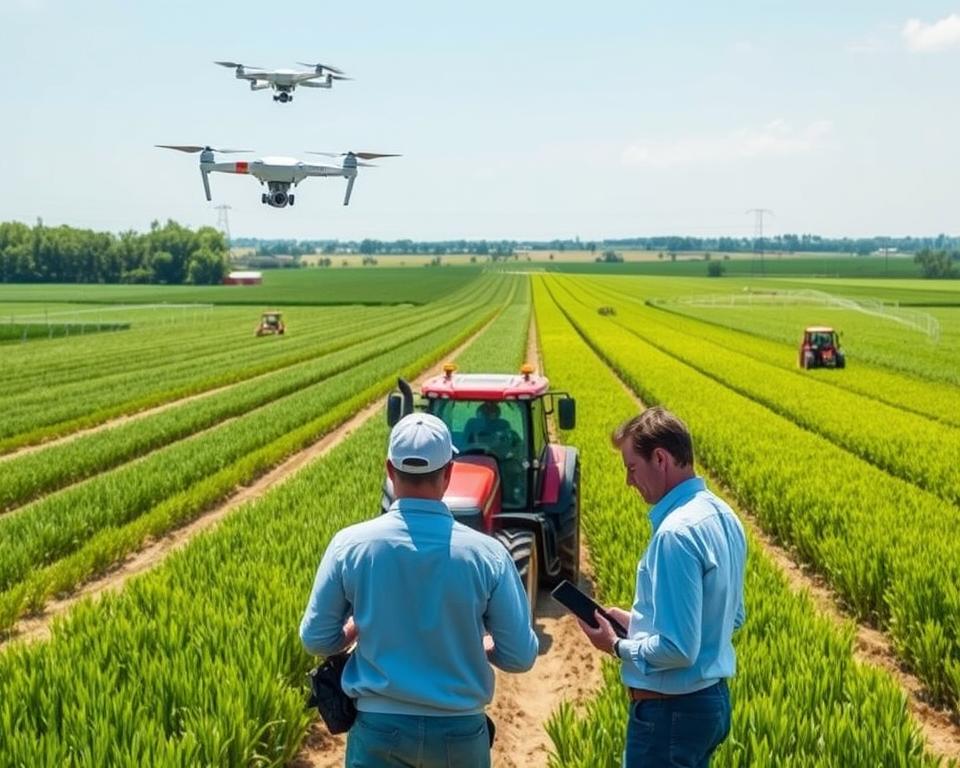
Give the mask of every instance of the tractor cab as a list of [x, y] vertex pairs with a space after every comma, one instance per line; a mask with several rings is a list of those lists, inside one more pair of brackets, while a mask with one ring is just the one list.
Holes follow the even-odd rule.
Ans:
[[[499, 538], [512, 555], [530, 594], [535, 594], [539, 578], [553, 584], [566, 577], [575, 582], [579, 575], [579, 458], [576, 448], [550, 443], [547, 418], [556, 412], [558, 426], [567, 431], [575, 426], [575, 401], [567, 393], [550, 391], [547, 378], [535, 374], [533, 366], [523, 365], [519, 374], [458, 374], [454, 365], [444, 365], [443, 374], [427, 380], [421, 387], [422, 409], [446, 422], [456, 448], [452, 477], [444, 501], [458, 521]], [[389, 395], [386, 418], [391, 426], [414, 409], [414, 396], [407, 382], [398, 381], [400, 392]], [[384, 485], [383, 512], [392, 504], [393, 490], [388, 477]]]
[[799, 366], [805, 369], [822, 367], [845, 368], [845, 356], [840, 347], [838, 332], [831, 327], [821, 326], [810, 326], [805, 329], [799, 352]]
[[266, 311], [261, 314], [261, 319], [255, 333], [258, 336], [275, 334], [282, 335], [285, 333], [285, 325], [282, 318], [282, 313], [278, 311]]

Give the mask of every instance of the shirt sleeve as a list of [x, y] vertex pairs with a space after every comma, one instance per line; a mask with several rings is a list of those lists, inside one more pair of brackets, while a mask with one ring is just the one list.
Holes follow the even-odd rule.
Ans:
[[645, 675], [664, 670], [692, 667], [699, 655], [702, 636], [703, 573], [701, 561], [692, 543], [674, 532], [666, 532], [655, 539], [651, 573], [652, 601], [654, 607], [653, 624], [655, 631], [637, 638], [622, 641], [621, 646], [626, 646], [631, 661]]
[[349, 614], [350, 606], [345, 594], [337, 554], [337, 540], [336, 535], [327, 547], [318, 569], [305, 612], [300, 625], [300, 638], [305, 649], [311, 654], [327, 656], [337, 652], [343, 648], [346, 640], [343, 630], [343, 625]]
[[738, 605], [734, 621], [734, 630], [738, 630], [745, 623], [746, 615], [744, 597], [742, 590], [741, 592]]
[[516, 569], [512, 561], [505, 557], [499, 563], [499, 577], [489, 598], [484, 623], [494, 641], [494, 649], [489, 655], [490, 663], [506, 672], [524, 672], [533, 667], [538, 651], [538, 640], [532, 628], [532, 622], [525, 592]]

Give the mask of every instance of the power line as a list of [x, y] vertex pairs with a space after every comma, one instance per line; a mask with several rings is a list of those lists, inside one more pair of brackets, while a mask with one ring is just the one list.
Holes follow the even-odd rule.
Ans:
[[229, 252], [231, 241], [228, 211], [232, 209], [232, 206], [225, 204], [221, 204], [214, 207], [218, 210], [217, 227], [224, 235], [227, 247]]
[[759, 253], [760, 261], [760, 274], [764, 275], [764, 262], [763, 258], [764, 254], [763, 233], [763, 218], [765, 214], [775, 215], [772, 210], [763, 208], [753, 208], [747, 210], [746, 213], [753, 213], [755, 222], [754, 231], [754, 252]]

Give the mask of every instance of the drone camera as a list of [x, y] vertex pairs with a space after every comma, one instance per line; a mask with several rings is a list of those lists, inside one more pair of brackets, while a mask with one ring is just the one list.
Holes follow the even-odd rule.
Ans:
[[271, 194], [270, 199], [272, 205], [276, 207], [284, 207], [288, 201], [288, 196], [286, 192], [282, 191], [276, 191]]

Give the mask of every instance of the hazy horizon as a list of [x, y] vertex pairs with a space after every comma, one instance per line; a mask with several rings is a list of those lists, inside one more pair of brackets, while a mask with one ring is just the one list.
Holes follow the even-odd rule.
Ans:
[[[61, 0], [9, 0], [0, 11], [5, 53], [15, 69], [6, 83], [8, 116], [2, 123], [0, 218], [111, 231], [148, 229], [151, 220], [171, 218], [191, 227], [217, 224], [217, 205], [229, 205], [231, 235], [272, 239], [552, 240], [579, 237], [583, 241], [652, 236], [753, 237], [754, 219], [747, 209], [768, 208], [764, 234], [807, 233], [831, 238], [960, 235], [958, 119], [955, 78], [960, 69], [960, 5], [926, 0], [905, 7], [889, 0], [836, 4], [689, 4], [681, 10], [648, 3], [552, 4], [547, 12], [500, 1], [473, 8], [428, 2], [323, 7], [295, 0], [270, 14], [254, 3], [133, 5], [111, 0], [81, 7]], [[297, 206], [278, 211], [259, 204], [261, 187], [250, 177], [214, 174], [212, 204], [204, 200], [196, 157], [154, 148], [159, 142], [249, 147], [261, 155], [305, 156], [307, 150], [361, 150], [402, 153], [360, 173], [350, 207], [342, 207], [343, 179], [308, 179], [296, 189]], [[278, 104], [211, 62], [219, 58], [280, 69], [315, 60], [339, 67], [355, 79], [328, 90], [297, 90], [292, 104]]]

